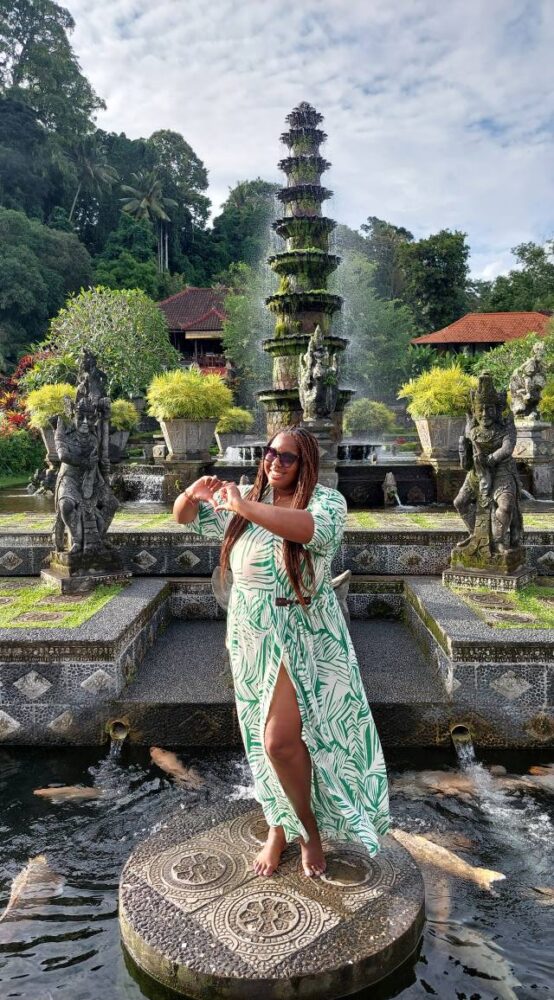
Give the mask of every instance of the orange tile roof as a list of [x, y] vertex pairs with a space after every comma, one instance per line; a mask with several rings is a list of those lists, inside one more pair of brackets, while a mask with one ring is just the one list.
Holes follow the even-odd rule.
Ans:
[[222, 332], [223, 322], [226, 318], [223, 305], [228, 292], [227, 288], [200, 288], [191, 286], [158, 303], [164, 313], [170, 329], [183, 331], [192, 330]]
[[509, 312], [469, 313], [448, 326], [436, 332], [411, 339], [411, 344], [480, 343], [499, 343], [524, 337], [529, 331], [544, 335], [551, 318], [551, 313], [536, 311], [527, 312]]

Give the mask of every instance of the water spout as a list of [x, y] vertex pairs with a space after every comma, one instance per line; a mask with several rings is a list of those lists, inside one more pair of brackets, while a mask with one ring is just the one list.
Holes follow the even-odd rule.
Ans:
[[450, 726], [450, 735], [459, 761], [462, 766], [466, 766], [475, 761], [475, 753], [471, 734], [469, 729], [464, 723], [455, 723]]
[[129, 725], [127, 720], [123, 719], [112, 719], [106, 725], [106, 729], [111, 740], [120, 743], [126, 739], [129, 733]]

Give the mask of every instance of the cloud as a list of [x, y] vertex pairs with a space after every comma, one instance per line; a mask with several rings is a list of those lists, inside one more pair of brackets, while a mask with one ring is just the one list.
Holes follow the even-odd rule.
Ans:
[[83, 69], [108, 106], [97, 118], [101, 127], [139, 137], [164, 127], [180, 131], [209, 169], [210, 196], [216, 210], [236, 180], [259, 176], [279, 181], [276, 163], [282, 154], [279, 139], [287, 112], [303, 99], [312, 102], [323, 114], [329, 139], [324, 153], [334, 164], [325, 181], [335, 192], [329, 214], [356, 229], [370, 215], [381, 216], [422, 236], [444, 227], [466, 231], [472, 250], [471, 264], [474, 275], [491, 277], [512, 265], [509, 248], [526, 240], [544, 241], [554, 233], [551, 170], [554, 143], [553, 70], [554, 3], [544, 0], [408, 0], [383, 4], [380, 0], [243, 0], [242, 4], [228, 0], [94, 0], [68, 0], [77, 25], [72, 41]]

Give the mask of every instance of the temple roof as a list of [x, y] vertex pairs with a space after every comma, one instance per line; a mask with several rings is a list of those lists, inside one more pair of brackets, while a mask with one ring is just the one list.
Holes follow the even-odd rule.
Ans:
[[173, 330], [190, 330], [222, 332], [223, 325], [226, 315], [223, 307], [225, 299], [228, 294], [228, 289], [223, 287], [211, 288], [204, 288], [191, 286], [158, 303], [166, 318], [169, 328]]
[[469, 313], [441, 330], [411, 339], [412, 344], [430, 344], [428, 345], [475, 343], [498, 343], [522, 338], [530, 332], [544, 334], [552, 316], [550, 312], [534, 311], [526, 312], [507, 312]]

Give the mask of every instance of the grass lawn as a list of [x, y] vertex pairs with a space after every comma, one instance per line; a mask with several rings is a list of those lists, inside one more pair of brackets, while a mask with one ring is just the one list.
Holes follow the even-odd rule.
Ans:
[[[532, 584], [520, 590], [512, 592], [502, 592], [501, 597], [486, 588], [481, 588], [469, 591], [459, 588], [452, 588], [457, 595], [483, 620], [491, 627], [502, 629], [554, 629], [554, 587]], [[490, 606], [479, 602], [479, 595], [484, 595], [482, 600], [490, 602]], [[521, 615], [526, 620], [516, 620]], [[501, 604], [492, 603], [501, 599]]]
[[62, 595], [54, 589], [42, 583], [20, 584], [12, 578], [0, 580], [0, 628], [73, 628], [79, 626], [95, 614], [120, 592], [122, 585], [98, 586], [91, 594], [74, 596]]
[[11, 487], [26, 486], [29, 482], [31, 476], [31, 472], [26, 474], [22, 474], [9, 476], [0, 476], [0, 489]]

